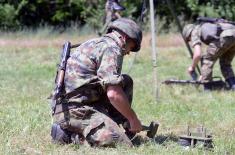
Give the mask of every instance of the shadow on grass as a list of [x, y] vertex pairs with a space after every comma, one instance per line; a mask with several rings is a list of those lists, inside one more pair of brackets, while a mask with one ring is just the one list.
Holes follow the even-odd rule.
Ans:
[[178, 142], [178, 137], [176, 135], [170, 134], [168, 135], [157, 135], [154, 140], [156, 144], [163, 145], [168, 142]]
[[172, 134], [167, 134], [169, 135], [155, 135], [157, 136], [153, 139], [137, 137], [132, 140], [132, 141], [135, 147], [136, 145], [137, 147], [147, 143], [150, 142], [160, 145], [165, 145], [170, 142], [178, 143], [176, 142], [178, 142], [178, 138], [177, 136]]

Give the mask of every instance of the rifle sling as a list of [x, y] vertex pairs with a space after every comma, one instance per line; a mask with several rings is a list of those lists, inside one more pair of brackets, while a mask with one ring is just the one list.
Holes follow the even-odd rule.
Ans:
[[90, 83], [77, 88], [70, 92], [65, 94], [64, 97], [65, 99], [69, 99], [73, 97], [79, 95], [77, 94], [82, 94], [85, 90], [94, 89], [96, 89], [100, 92], [102, 92], [103, 89], [99, 81], [95, 81], [97, 82]]
[[55, 110], [53, 114], [57, 114], [64, 111], [68, 111], [68, 110], [76, 108], [80, 106], [86, 105], [86, 103], [81, 103], [81, 104], [77, 102], [69, 101], [69, 99], [78, 95], [79, 94], [84, 94], [82, 93], [86, 90], [93, 89], [95, 89], [100, 92], [104, 92], [100, 89], [102, 89], [102, 87], [99, 81], [95, 81], [97, 82], [90, 83], [77, 88], [70, 92], [60, 96], [60, 101], [56, 99], [55, 103], [56, 102], [57, 104], [55, 106]]
[[76, 102], [69, 102], [64, 104], [62, 101], [61, 103], [57, 104], [56, 107], [55, 111], [53, 115], [58, 114], [62, 112], [68, 111], [68, 110], [77, 108], [78, 107], [82, 105], [80, 104], [79, 104]]

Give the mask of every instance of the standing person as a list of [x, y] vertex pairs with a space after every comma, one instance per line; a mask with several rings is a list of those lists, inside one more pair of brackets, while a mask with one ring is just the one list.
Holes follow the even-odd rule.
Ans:
[[[231, 90], [235, 90], [235, 78], [231, 63], [234, 57], [235, 53], [235, 26], [231, 24], [227, 23], [217, 22], [219, 23], [212, 23], [207, 22], [199, 24], [190, 24], [186, 25], [183, 29], [183, 36], [186, 41], [191, 42], [191, 46], [193, 47], [194, 51], [192, 63], [188, 68], [188, 73], [191, 75], [200, 60], [201, 60], [201, 77], [198, 79], [203, 82], [207, 82], [212, 81], [212, 77], [213, 67], [216, 61], [219, 59], [220, 68], [223, 76], [228, 84]], [[202, 54], [202, 48], [201, 50], [202, 43], [207, 44], [207, 49], [205, 54]], [[206, 84], [204, 89], [209, 89]]]
[[124, 9], [126, 8], [121, 5], [120, 4], [118, 0], [107, 0], [105, 6], [105, 23], [104, 25], [98, 34], [101, 36], [106, 30], [109, 24], [115, 20], [119, 18], [121, 18], [120, 12], [126, 10]]
[[125, 9], [126, 8], [121, 5], [120, 4], [118, 1], [119, 0], [107, 0], [105, 6], [105, 11], [106, 15], [105, 22], [107, 23], [111, 21], [113, 21], [119, 18], [121, 18], [120, 11], [124, 11]]
[[118, 125], [128, 121], [130, 125], [130, 132], [135, 133], [142, 130], [142, 126], [136, 114], [131, 107], [133, 87], [133, 81], [130, 76], [121, 74], [122, 64], [124, 56], [130, 53], [130, 51], [135, 52], [140, 50], [142, 38], [142, 32], [135, 22], [126, 18], [120, 18], [116, 20], [109, 26], [107, 34], [99, 38], [89, 40], [80, 45], [71, 55], [67, 61], [64, 83], [65, 91], [64, 98], [62, 98], [60, 104], [56, 105], [55, 113], [53, 114], [54, 122], [51, 132], [53, 141], [64, 144], [77, 141], [81, 144], [85, 143], [91, 146], [114, 146], [118, 143], [124, 144], [130, 146], [134, 145], [122, 129]]

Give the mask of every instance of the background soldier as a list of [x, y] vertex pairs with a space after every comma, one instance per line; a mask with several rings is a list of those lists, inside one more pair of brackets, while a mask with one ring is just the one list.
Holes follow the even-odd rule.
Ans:
[[79, 46], [71, 55], [67, 62], [64, 85], [66, 93], [61, 101], [61, 103], [56, 106], [55, 114], [53, 115], [54, 121], [52, 128], [51, 134], [54, 141], [62, 144], [77, 141], [80, 143], [87, 143], [92, 146], [113, 146], [117, 143], [127, 144], [128, 146], [132, 146], [132, 143], [123, 130], [117, 125], [128, 121], [130, 125], [130, 131], [135, 133], [141, 131], [142, 127], [140, 122], [135, 112], [131, 108], [133, 86], [133, 82], [130, 76], [121, 74], [121, 72], [123, 57], [131, 51], [136, 52], [140, 50], [142, 38], [142, 32], [135, 22], [129, 19], [123, 18], [119, 18], [110, 25], [108, 29], [108, 33], [99, 38], [89, 40]]
[[[227, 23], [212, 23], [207, 22], [199, 24], [189, 24], [184, 27], [183, 32], [183, 36], [186, 41], [191, 41], [191, 44], [194, 49], [192, 65], [189, 66], [188, 71], [190, 75], [194, 71], [197, 64], [201, 59], [201, 77], [198, 79], [203, 82], [207, 82], [212, 81], [212, 73], [214, 64], [218, 58], [219, 59], [220, 67], [222, 73], [226, 81], [231, 89], [235, 91], [235, 80], [234, 73], [232, 68], [231, 63], [235, 54], [235, 26], [231, 24]], [[202, 51], [201, 46], [202, 43], [208, 45], [206, 53], [201, 56]]]
[[106, 4], [105, 5], [105, 9], [106, 15], [105, 19], [106, 23], [111, 22], [109, 21], [113, 21], [119, 18], [121, 18], [120, 11], [124, 11], [125, 9], [122, 5], [121, 6], [117, 0], [107, 0]]
[[119, 18], [121, 18], [120, 12], [126, 10], [124, 9], [126, 8], [121, 5], [120, 4], [118, 1], [119, 0], [107, 0], [105, 6], [105, 23], [104, 25], [99, 33], [100, 36], [105, 32], [107, 28], [110, 23], [111, 22]]

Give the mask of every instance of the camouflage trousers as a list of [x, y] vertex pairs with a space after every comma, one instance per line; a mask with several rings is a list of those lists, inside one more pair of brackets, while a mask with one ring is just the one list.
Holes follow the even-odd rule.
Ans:
[[[78, 135], [80, 139], [81, 143], [87, 143], [91, 146], [115, 146], [117, 143], [132, 146], [132, 143], [125, 133], [124, 129], [119, 127], [118, 123], [124, 123], [126, 120], [109, 102], [107, 98], [106, 93], [104, 93], [99, 100], [92, 103], [81, 104], [76, 102], [75, 103], [67, 101], [58, 105], [57, 105], [55, 114], [53, 115], [54, 123], [59, 124], [61, 128]], [[123, 87], [124, 91], [128, 98], [131, 104], [132, 99], [133, 83], [132, 78], [126, 75], [123, 75], [124, 79], [124, 83]]]
[[235, 38], [231, 36], [227, 36], [222, 38], [218, 41], [213, 42], [208, 45], [206, 53], [202, 56], [202, 63], [201, 61], [202, 67], [202, 72], [201, 70], [202, 76], [202, 81], [207, 82], [212, 80], [213, 67], [216, 61], [219, 59], [220, 68], [223, 76], [226, 79], [233, 77], [234, 77], [234, 73], [232, 68], [231, 63], [235, 55]]

